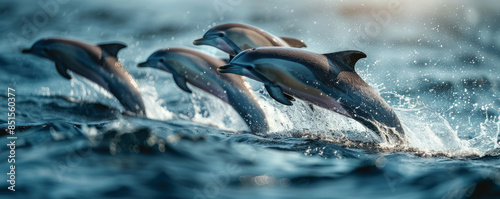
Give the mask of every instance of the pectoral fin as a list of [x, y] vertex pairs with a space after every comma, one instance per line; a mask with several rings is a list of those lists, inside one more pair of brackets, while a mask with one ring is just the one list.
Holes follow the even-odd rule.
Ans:
[[63, 77], [67, 79], [71, 79], [72, 78], [67, 72], [68, 68], [61, 64], [57, 63], [56, 64], [56, 68], [60, 75], [64, 76]]
[[292, 105], [292, 103], [285, 95], [282, 91], [282, 89], [276, 85], [266, 84], [265, 87], [271, 97], [275, 99], [277, 101], [283, 104], [288, 105]]
[[176, 75], [174, 74], [173, 76], [174, 80], [178, 87], [185, 91], [185, 92], [192, 93], [192, 92], [187, 86], [186, 78], [180, 75]]
[[265, 86], [265, 87], [268, 92], [270, 96], [279, 102], [286, 105], [292, 105], [291, 101], [289, 100], [294, 100], [293, 97], [287, 94], [283, 93], [282, 89], [278, 86], [275, 83], [259, 72], [252, 68], [248, 70], [257, 78], [266, 85]]

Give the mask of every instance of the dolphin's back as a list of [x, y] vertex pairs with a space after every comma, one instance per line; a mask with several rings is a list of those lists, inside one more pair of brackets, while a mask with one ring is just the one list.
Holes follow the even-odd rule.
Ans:
[[[329, 66], [329, 61], [324, 55], [310, 52], [305, 50], [296, 48], [278, 47], [258, 47], [260, 48], [250, 49], [246, 51], [250, 53], [245, 57], [245, 61], [252, 62], [252, 60], [260, 59], [275, 60], [284, 60], [300, 64], [307, 67], [307, 69], [311, 71], [315, 75], [316, 79], [322, 82], [328, 82], [332, 80], [332, 76], [328, 76], [325, 74], [337, 74], [341, 71], [333, 71]], [[233, 59], [236, 59], [240, 56], [237, 56]]]

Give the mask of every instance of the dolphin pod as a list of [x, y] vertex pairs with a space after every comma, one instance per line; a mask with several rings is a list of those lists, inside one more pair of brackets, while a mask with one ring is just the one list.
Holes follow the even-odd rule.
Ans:
[[175, 82], [179, 88], [191, 94], [191, 92], [186, 83], [188, 82], [192, 85], [201, 89], [206, 92], [215, 96], [232, 106], [244, 120], [252, 132], [257, 133], [263, 133], [268, 131], [268, 126], [265, 115], [257, 101], [255, 96], [246, 85], [243, 77], [231, 74], [222, 74], [217, 72], [218, 67], [227, 63], [222, 60], [197, 51], [180, 48], [169, 48], [154, 52], [145, 62], [138, 64], [138, 67], [150, 67], [159, 69], [171, 73]]
[[358, 121], [376, 133], [386, 142], [399, 144], [405, 142], [404, 131], [400, 122], [394, 111], [390, 107], [355, 71], [354, 66], [359, 59], [367, 57], [364, 53], [357, 51], [344, 51], [326, 54], [319, 54], [300, 49], [277, 47], [263, 47], [254, 49], [248, 49], [238, 54], [229, 64], [219, 67], [218, 72], [238, 74], [263, 82], [268, 93], [277, 101], [286, 105], [291, 105], [290, 96], [296, 97]]
[[54, 38], [38, 40], [30, 49], [23, 49], [21, 53], [29, 53], [51, 60], [55, 62], [57, 71], [66, 79], [72, 79], [67, 71], [68, 69], [75, 73], [84, 77], [94, 82], [114, 95], [127, 111], [138, 116], [146, 116], [146, 110], [136, 83], [133, 78], [118, 61], [117, 54], [119, 50], [126, 47], [125, 45], [118, 43], [101, 44], [96, 46], [72, 40]]
[[[405, 134], [399, 119], [391, 108], [356, 72], [354, 68], [357, 61], [367, 56], [359, 51], [346, 51], [324, 54], [319, 54], [299, 49], [307, 46], [302, 40], [286, 37], [278, 37], [252, 26], [241, 24], [231, 23], [216, 26], [207, 31], [201, 38], [194, 41], [193, 45], [207, 45], [215, 47], [229, 54], [231, 59], [229, 63], [197, 51], [179, 48], [173, 48], [156, 51], [144, 63], [140, 63], [138, 67], [152, 67], [171, 73], [177, 86], [186, 92], [192, 92], [187, 83], [215, 96], [232, 106], [244, 120], [253, 133], [266, 132], [269, 128], [265, 115], [250, 89], [246, 87], [243, 76], [262, 82], [271, 97], [282, 104], [291, 105], [293, 100], [297, 98], [354, 119], [379, 135], [383, 142], [398, 144], [406, 143]], [[140, 116], [145, 116], [145, 109], [135, 81], [117, 60], [117, 52], [126, 45], [114, 43], [95, 46], [75, 41], [63, 39], [44, 39], [35, 43], [31, 49], [24, 49], [22, 53], [31, 53], [54, 61], [58, 72], [68, 80], [72, 77], [67, 73], [68, 69], [96, 83], [110, 92], [118, 99], [126, 110]]]

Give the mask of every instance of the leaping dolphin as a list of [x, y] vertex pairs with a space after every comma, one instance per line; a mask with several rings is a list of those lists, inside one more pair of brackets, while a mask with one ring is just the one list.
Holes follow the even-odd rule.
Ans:
[[193, 41], [193, 45], [207, 45], [215, 47], [227, 53], [232, 56], [235, 56], [242, 51], [250, 48], [270, 46], [294, 47], [299, 48], [306, 47], [306, 44], [301, 40], [288, 37], [277, 37], [261, 29], [248, 25], [236, 23], [226, 23], [228, 24], [217, 25], [206, 32], [202, 38]]
[[187, 82], [219, 98], [233, 107], [247, 124], [250, 129], [253, 133], [263, 133], [268, 131], [268, 124], [264, 113], [253, 94], [245, 83], [243, 77], [231, 74], [221, 74], [217, 72], [217, 67], [227, 64], [222, 60], [197, 51], [181, 48], [169, 48], [156, 51], [145, 62], [138, 64], [138, 67], [150, 67], [159, 69], [171, 73], [175, 82], [179, 88], [187, 92], [192, 93], [191, 89], [187, 86]]
[[141, 116], [145, 116], [146, 112], [145, 107], [136, 83], [133, 78], [118, 61], [117, 54], [119, 50], [126, 47], [123, 43], [111, 43], [101, 44], [96, 46], [72, 40], [57, 38], [49, 38], [39, 40], [29, 49], [23, 49], [21, 53], [29, 53], [51, 60], [55, 62], [57, 71], [66, 79], [72, 79], [68, 73], [68, 69], [75, 73], [84, 77], [96, 83], [114, 95], [127, 111], [134, 115]]
[[364, 53], [359, 51], [344, 51], [326, 54], [319, 54], [296, 48], [272, 47], [262, 47], [260, 48], [246, 50], [237, 55], [229, 64], [219, 67], [218, 71], [222, 73], [230, 73], [242, 75], [263, 82], [270, 96], [282, 104], [291, 105], [290, 95], [354, 119], [373, 131], [388, 143], [399, 144], [406, 142], [403, 129], [399, 119], [391, 108], [355, 71], [354, 66], [359, 59], [367, 57]]

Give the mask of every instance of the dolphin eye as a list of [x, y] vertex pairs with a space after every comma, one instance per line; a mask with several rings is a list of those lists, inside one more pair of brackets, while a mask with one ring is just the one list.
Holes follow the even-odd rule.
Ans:
[[224, 33], [219, 33], [218, 36], [220, 37], [224, 37]]
[[42, 51], [46, 53], [50, 50], [46, 47], [45, 47], [41, 49], [43, 50]]
[[161, 62], [163, 62], [161, 63], [165, 62], [165, 59], [162, 58], [158, 61]]
[[245, 66], [246, 69], [250, 70], [254, 67], [251, 66]]

